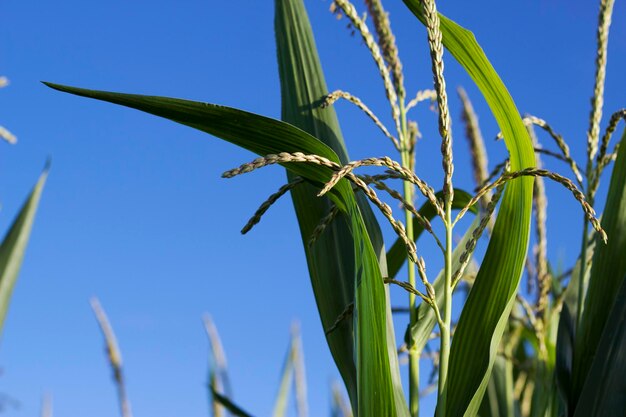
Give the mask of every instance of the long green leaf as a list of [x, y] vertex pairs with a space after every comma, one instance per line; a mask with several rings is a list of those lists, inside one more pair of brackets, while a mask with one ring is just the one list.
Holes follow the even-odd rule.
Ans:
[[0, 246], [0, 334], [2, 331], [13, 289], [17, 279], [32, 227], [39, 202], [48, 174], [48, 167], [46, 167], [34, 187], [32, 191], [9, 230]]
[[[406, 246], [402, 240], [398, 237], [387, 253], [388, 276], [393, 279], [407, 260]], [[460, 189], [454, 189], [454, 200], [451, 208], [459, 210], [465, 207], [472, 197], [470, 194]], [[428, 201], [422, 205], [418, 211], [424, 218], [431, 220], [437, 215], [436, 211], [433, 205]], [[414, 239], [417, 241], [424, 230], [422, 224], [414, 217], [413, 221]], [[475, 205], [468, 210], [475, 214], [478, 214], [478, 207]], [[443, 199], [443, 192], [441, 191], [436, 194], [437, 199]]]
[[[333, 201], [347, 216], [354, 241], [359, 243], [355, 246], [356, 296], [355, 305], [356, 329], [355, 327], [358, 405], [363, 411], [360, 416], [398, 416], [397, 392], [391, 370], [387, 339], [387, 313], [386, 292], [377, 258], [351, 187], [347, 181], [342, 180], [333, 188], [331, 197]], [[256, 153], [263, 155], [284, 152], [302, 152], [308, 154], [318, 154], [338, 163], [339, 159], [333, 150], [307, 133], [287, 123], [228, 107], [170, 98], [116, 93], [83, 89], [47, 83], [51, 88], [85, 97], [97, 99], [141, 110], [206, 132]], [[330, 169], [317, 165], [297, 163], [286, 163], [287, 169], [317, 184], [329, 181], [331, 174]]]
[[[570, 412], [574, 410], [574, 405], [583, 389], [586, 382], [589, 371], [596, 356], [601, 337], [607, 326], [613, 326], [609, 316], [620, 288], [623, 284], [626, 273], [626, 200], [626, 147], [621, 145], [614, 167], [610, 183], [602, 219], [602, 226], [609, 238], [607, 244], [598, 243], [595, 247], [586, 300], [584, 305], [583, 316], [576, 339], [574, 354], [572, 395], [570, 406]], [[626, 129], [621, 140], [626, 143]], [[614, 392], [615, 395], [623, 395], [623, 392]]]
[[[282, 119], [308, 132], [335, 150], [342, 163], [347, 163], [349, 159], [334, 108], [321, 108], [319, 104], [328, 92], [312, 31], [302, 0], [277, 0], [275, 25], [282, 98]], [[355, 286], [355, 273], [362, 265], [355, 262], [355, 242], [360, 243], [348, 228], [348, 219], [341, 215], [329, 227], [313, 248], [304, 245], [316, 300], [324, 328], [330, 328], [349, 304], [355, 302], [355, 288], [358, 295], [366, 290], [363, 286]], [[356, 347], [353, 340], [354, 320], [347, 320], [326, 337], [352, 401], [354, 413], [359, 400], [368, 411], [373, 405], [357, 391], [366, 389], [364, 384], [372, 385], [373, 380], [363, 380], [363, 369], [355, 368], [355, 349], [365, 348], [362, 356], [372, 358], [368, 343], [357, 332]], [[300, 225], [303, 241], [307, 241], [312, 231], [329, 209], [329, 201], [316, 196], [317, 190], [312, 187], [300, 187], [292, 191], [294, 206]], [[396, 409], [408, 412], [400, 380], [393, 325], [387, 291], [380, 292], [378, 287], [374, 293], [368, 293], [367, 297], [379, 297], [375, 302], [384, 301], [389, 368]], [[366, 198], [360, 192], [357, 196], [358, 207], [366, 224], [366, 232], [370, 239], [382, 274], [386, 276], [386, 260], [382, 236], [379, 226]], [[363, 311], [368, 306], [360, 304], [357, 297], [356, 308], [358, 319], [367, 321], [367, 315], [381, 313]], [[389, 377], [379, 375], [383, 381]]]
[[584, 417], [588, 416], [603, 417], [622, 416], [626, 415], [626, 277], [623, 277], [621, 288], [618, 292], [603, 333], [597, 345], [597, 353], [592, 362], [575, 411], [574, 417]]
[[[282, 101], [282, 119], [308, 132], [335, 150], [343, 164], [349, 159], [333, 107], [324, 109], [315, 105], [327, 92], [326, 86], [311, 29], [304, 7], [300, 2], [278, 1], [276, 7], [275, 26]], [[291, 194], [300, 229], [307, 260], [311, 282], [323, 328], [330, 329], [346, 308], [354, 302], [354, 245], [348, 219], [343, 215], [337, 216], [312, 248], [307, 243], [313, 231], [330, 209], [331, 202], [327, 197], [317, 198], [315, 186], [305, 186], [292, 190]], [[357, 389], [352, 320], [346, 320], [326, 337], [330, 350], [350, 395], [353, 404], [357, 405]]]
[[[294, 126], [284, 122], [234, 108], [212, 104], [172, 98], [120, 93], [85, 89], [44, 82], [44, 84], [56, 90], [80, 96], [108, 102], [132, 108], [177, 122], [205, 132], [260, 155], [276, 154], [280, 152], [316, 154], [339, 164], [339, 159], [333, 150], [309, 134]], [[332, 172], [329, 168], [303, 163], [284, 163], [287, 169], [315, 183], [322, 184], [330, 179]], [[333, 200], [342, 210], [346, 210], [346, 199], [353, 199], [353, 192], [346, 181], [331, 191]]]
[[[532, 178], [520, 178], [508, 183], [502, 201], [499, 212], [484, 259], [461, 315], [452, 345], [450, 358], [448, 400], [446, 416], [476, 415], [488, 382], [500, 340], [505, 329], [519, 283], [528, 246], [532, 205]], [[472, 33], [440, 14], [443, 45], [469, 74], [485, 98], [503, 134], [510, 156], [511, 170], [515, 171], [536, 165], [532, 144], [513, 100]], [[424, 23], [424, 18], [420, 0], [403, 0], [410, 10]]]

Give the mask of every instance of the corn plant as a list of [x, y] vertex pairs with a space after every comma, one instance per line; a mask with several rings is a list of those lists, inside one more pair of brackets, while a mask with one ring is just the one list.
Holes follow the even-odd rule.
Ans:
[[[418, 416], [421, 387], [427, 385], [419, 373], [420, 358], [432, 358], [437, 402], [436, 416], [605, 416], [626, 414], [626, 338], [624, 320], [626, 312], [626, 152], [617, 145], [609, 152], [609, 142], [626, 110], [615, 112], [600, 136], [608, 33], [614, 1], [601, 0], [595, 80], [585, 170], [572, 158], [566, 141], [545, 121], [533, 115], [522, 117], [508, 91], [471, 32], [439, 13], [434, 0], [403, 0], [409, 11], [425, 26], [433, 77], [433, 88], [420, 91], [411, 100], [405, 89], [402, 65], [388, 17], [380, 0], [364, 1], [375, 31], [349, 0], [333, 0], [331, 11], [348, 20], [367, 48], [382, 79], [393, 125], [388, 127], [359, 97], [343, 90], [328, 92], [303, 0], [276, 0], [275, 26], [282, 97], [282, 121], [231, 108], [170, 98], [115, 93], [48, 84], [57, 90], [130, 107], [187, 125], [257, 153], [261, 157], [222, 174], [227, 179], [278, 163], [286, 169], [287, 183], [265, 201], [241, 232], [247, 233], [276, 200], [290, 192], [298, 220], [315, 298], [328, 344], [348, 394], [351, 410], [343, 412], [340, 399], [334, 400], [336, 415], [374, 416]], [[459, 89], [477, 189], [471, 193], [455, 188], [451, 122], [444, 68], [444, 50], [466, 70], [488, 104], [510, 156], [490, 171], [482, 135], [468, 95]], [[571, 271], [558, 272], [548, 261], [547, 245], [545, 179], [566, 187], [583, 209], [584, 225], [579, 262]], [[351, 161], [333, 107], [341, 99], [361, 108], [397, 152], [397, 157], [374, 157]], [[435, 188], [422, 179], [414, 164], [420, 131], [408, 112], [424, 100], [434, 100], [441, 139], [442, 182]], [[404, 346], [397, 349], [388, 286], [396, 285], [407, 291], [409, 319]], [[423, 235], [439, 246], [445, 268], [434, 278], [429, 276], [415, 241]], [[601, 223], [592, 209], [602, 172], [615, 162]], [[210, 383], [214, 400], [236, 415], [247, 415], [220, 386]], [[560, 160], [571, 170], [574, 180], [543, 167], [540, 155]], [[470, 213], [476, 218], [457, 244], [453, 239], [459, 220]], [[378, 219], [388, 224], [398, 237], [386, 252]], [[459, 315], [453, 312], [452, 294], [462, 286], [469, 290]], [[398, 350], [408, 355], [408, 387], [402, 387]], [[559, 150], [541, 147], [534, 128], [544, 130]], [[483, 233], [489, 237], [484, 257], [476, 260], [473, 253]], [[381, 196], [400, 202], [403, 214], [399, 219]], [[386, 169], [378, 175], [362, 175], [356, 170], [369, 165]], [[537, 232], [533, 251], [528, 255], [532, 222]], [[440, 221], [446, 233], [438, 236], [431, 223]], [[405, 261], [408, 265], [406, 277], [398, 276]], [[419, 208], [414, 204], [418, 195], [426, 201]], [[518, 290], [525, 275], [528, 291]]]
[[[18, 277], [22, 262], [29, 238], [41, 195], [47, 178], [49, 167], [47, 163], [45, 168], [30, 194], [7, 232], [0, 245], [0, 333], [2, 332], [10, 301], [13, 290]], [[10, 144], [15, 144], [17, 140], [16, 136], [7, 129], [0, 125], [0, 139]], [[9, 84], [6, 77], [0, 77], [0, 88], [4, 87]]]

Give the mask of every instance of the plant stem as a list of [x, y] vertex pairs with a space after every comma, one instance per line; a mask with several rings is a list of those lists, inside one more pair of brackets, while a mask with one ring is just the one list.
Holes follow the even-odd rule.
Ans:
[[446, 403], [448, 387], [448, 366], [449, 362], [451, 338], [450, 337], [451, 328], [452, 308], [452, 249], [453, 244], [452, 237], [453, 228], [451, 216], [452, 202], [448, 197], [445, 202], [445, 208], [446, 222], [445, 220], [446, 234], [445, 269], [444, 304], [443, 323], [440, 323], [440, 360], [437, 409], [438, 411], [438, 416], [446, 416]]
[[[410, 415], [413, 417], [419, 417], [419, 364], [421, 353], [413, 348], [413, 341], [411, 336], [409, 351], [409, 401]], [[407, 118], [403, 99], [400, 103], [401, 124], [402, 132], [400, 132], [401, 154], [401, 160], [403, 167], [411, 168], [411, 161], [413, 156], [407, 127]], [[417, 321], [416, 295], [409, 291], [409, 307], [410, 319], [409, 330], [413, 327]], [[407, 209], [405, 209], [406, 233], [409, 240], [414, 241], [413, 218], [413, 214]], [[408, 181], [404, 181], [403, 184], [404, 197], [406, 201], [413, 202], [414, 185]], [[415, 264], [409, 260], [408, 265], [408, 281], [414, 288], [416, 284]]]

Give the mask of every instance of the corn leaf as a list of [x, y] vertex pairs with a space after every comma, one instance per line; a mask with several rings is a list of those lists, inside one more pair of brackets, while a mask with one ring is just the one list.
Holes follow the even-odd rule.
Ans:
[[[595, 382], [587, 380], [592, 364], [597, 356], [601, 338], [604, 332], [611, 331], [607, 328], [617, 325], [608, 319], [622, 284], [626, 273], [626, 205], [626, 151], [622, 145], [618, 152], [613, 170], [601, 223], [609, 238], [607, 244], [598, 243], [595, 248], [582, 320], [579, 326], [574, 353], [572, 392], [570, 407], [572, 413], [576, 401], [586, 385]], [[609, 385], [605, 394], [610, 395], [623, 396], [623, 391], [614, 390]], [[626, 129], [621, 140], [626, 138]], [[600, 384], [601, 380], [594, 383]]]
[[[334, 149], [342, 163], [347, 163], [349, 159], [336, 115], [333, 107], [321, 108], [318, 104], [328, 92], [308, 17], [302, 1], [276, 1], [275, 30], [276, 34], [282, 103], [281, 119], [306, 131]], [[332, 202], [326, 197], [318, 198], [316, 187], [304, 186], [291, 191], [295, 211], [298, 219], [309, 270], [310, 277], [323, 328], [329, 329], [348, 306], [354, 303], [355, 286], [354, 257], [355, 247], [347, 216], [340, 215], [330, 225], [314, 246], [310, 248], [307, 242], [314, 229], [329, 211]], [[354, 359], [356, 350], [353, 341], [353, 320], [347, 319], [326, 336], [331, 352], [346, 386], [352, 403], [357, 405], [357, 373]], [[369, 205], [358, 202], [363, 214], [373, 218]], [[381, 235], [375, 219], [370, 224], [370, 235]], [[382, 246], [379, 238], [376, 246]]]
[[[339, 159], [333, 150], [309, 134], [287, 123], [281, 121], [225, 106], [165, 97], [139, 95], [91, 90], [49, 83], [43, 83], [54, 89], [79, 96], [100, 100], [136, 109], [186, 125], [210, 134], [260, 155], [276, 154], [280, 152], [317, 154], [339, 164]], [[331, 178], [332, 172], [329, 168], [303, 163], [285, 163], [284, 166], [291, 171], [320, 186]], [[341, 210], [346, 210], [346, 200], [353, 200], [353, 194], [347, 182], [343, 182], [330, 192], [334, 202]]]
[[39, 178], [32, 191], [6, 235], [0, 247], [0, 333], [1, 333], [7, 313], [10, 300], [19, 272], [28, 241], [41, 195], [48, 175], [48, 165]]
[[626, 277], [624, 277], [611, 311], [608, 317], [607, 324], [597, 346], [597, 353], [591, 365], [575, 411], [574, 417], [584, 417], [588, 416], [603, 417], [621, 416], [626, 415], [626, 290]]
[[[355, 246], [355, 284], [356, 288], [355, 307], [355, 327], [358, 407], [363, 410], [360, 416], [390, 416], [403, 415], [406, 404], [401, 409], [398, 399], [400, 395], [391, 369], [388, 342], [386, 289], [383, 283], [379, 263], [352, 189], [347, 180], [341, 180], [334, 188], [330, 196], [339, 209], [346, 213]], [[126, 106], [169, 119], [188, 126], [198, 129], [261, 155], [283, 152], [299, 152], [321, 155], [339, 164], [339, 159], [333, 150], [309, 134], [287, 123], [228, 107], [177, 99], [97, 91], [46, 83], [50, 87], [64, 92]], [[318, 185], [330, 179], [331, 169], [316, 165], [297, 163], [284, 163], [287, 169]]]
[[[446, 417], [476, 415], [489, 380], [497, 349], [508, 320], [520, 279], [528, 246], [532, 205], [532, 178], [520, 178], [507, 184], [489, 245], [474, 284], [461, 314], [451, 349], [448, 381], [449, 385], [447, 397]], [[518, 111], [510, 95], [476, 40], [473, 34], [440, 14], [443, 45], [469, 74], [485, 98], [502, 132], [510, 156], [511, 170], [514, 171], [534, 166], [535, 160], [532, 144]], [[403, 0], [410, 10], [424, 23], [424, 18], [420, 0]]]
[[[282, 119], [306, 131], [326, 144], [336, 152], [343, 164], [350, 160], [333, 106], [322, 109], [319, 105], [328, 92], [311, 27], [302, 0], [277, 0], [275, 24], [282, 98]], [[291, 191], [295, 210], [298, 217], [314, 292], [324, 328], [329, 329], [349, 304], [355, 302], [355, 292], [362, 295], [366, 288], [355, 283], [355, 272], [360, 268], [361, 262], [355, 263], [355, 248], [360, 242], [355, 239], [348, 226], [348, 220], [344, 215], [337, 218], [311, 249], [306, 243], [311, 233], [329, 209], [329, 200], [316, 196], [317, 190], [313, 187], [299, 187]], [[369, 342], [357, 332], [356, 347], [353, 341], [354, 320], [346, 320], [326, 337], [349, 394], [356, 414], [357, 396], [367, 410], [371, 407], [370, 400], [359, 394], [359, 387], [364, 392], [367, 386], [375, 385], [374, 380], [365, 379], [363, 369], [355, 368], [355, 349], [361, 349], [361, 358], [370, 357]], [[367, 321], [370, 314], [374, 314], [385, 321], [390, 375], [397, 409], [404, 410], [406, 406], [400, 380], [394, 332], [387, 290], [381, 291], [377, 288], [376, 292], [367, 294], [365, 298], [372, 296], [380, 298], [386, 317], [380, 317], [380, 311], [369, 312], [368, 301], [362, 305], [357, 297], [355, 317], [360, 321]], [[386, 257], [380, 228], [366, 198], [360, 192], [357, 196], [357, 203], [366, 225], [366, 232], [370, 239], [381, 273], [386, 276]], [[366, 336], [385, 338], [382, 334]], [[355, 322], [361, 326], [368, 326], [362, 322]]]
[[275, 401], [274, 410], [272, 416], [275, 417], [285, 417], [290, 393], [293, 380], [294, 368], [294, 362], [296, 358], [296, 348], [294, 339], [292, 336], [283, 364], [278, 393]]
[[[387, 259], [388, 275], [391, 279], [395, 277], [407, 259], [406, 245], [399, 237], [387, 252], [386, 260]], [[454, 194], [453, 209], [462, 209], [471, 200], [472, 196], [468, 193], [460, 189], [455, 189]], [[432, 220], [436, 215], [436, 211], [433, 205], [428, 201], [422, 205], [418, 211], [425, 219]], [[413, 223], [414, 236], [415, 242], [420, 237], [424, 229], [419, 221], [414, 216]], [[470, 208], [471, 213], [478, 214], [478, 207], [475, 205]], [[443, 199], [443, 192], [441, 191], [436, 194], [437, 199]]]

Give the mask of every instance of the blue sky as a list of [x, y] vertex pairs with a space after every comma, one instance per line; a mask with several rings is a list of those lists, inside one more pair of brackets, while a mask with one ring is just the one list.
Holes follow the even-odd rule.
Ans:
[[[270, 414], [293, 318], [301, 321], [309, 385], [311, 416], [328, 415], [330, 382], [337, 376], [317, 317], [296, 222], [289, 199], [280, 200], [249, 235], [238, 233], [257, 206], [285, 180], [281, 168], [274, 167], [232, 180], [220, 179], [221, 172], [253, 158], [251, 154], [192, 129], [134, 111], [54, 92], [38, 82], [44, 80], [92, 88], [186, 98], [234, 106], [279, 118], [280, 98], [274, 42], [272, 1], [181, 1], [35, 2], [8, 0], [0, 4], [0, 73], [12, 81], [0, 94], [0, 122], [19, 137], [16, 147], [0, 142], [0, 225], [4, 231], [48, 158], [52, 156], [52, 170], [0, 345], [0, 391], [20, 401], [20, 408], [6, 410], [6, 416], [37, 415], [43, 392], [54, 395], [55, 416], [115, 416], [118, 407], [99, 332], [88, 305], [89, 296], [99, 296], [116, 330], [125, 361], [129, 392], [136, 417], [208, 416], [206, 381], [207, 345], [200, 319], [203, 312], [212, 313], [226, 348], [237, 401], [258, 416]], [[522, 111], [547, 119], [569, 142], [574, 156], [583, 162], [594, 67], [596, 2], [553, 0], [518, 2], [448, 0], [440, 5], [441, 11], [473, 31]], [[389, 115], [377, 72], [361, 41], [330, 15], [328, 0], [306, 0], [330, 90], [340, 88], [358, 95], [389, 124]], [[387, 1], [405, 69], [409, 93], [432, 86], [425, 31], [400, 2]], [[552, 261], [570, 264], [578, 253], [582, 214], [567, 193], [549, 184], [549, 254]], [[494, 137], [498, 130], [476, 88], [456, 64], [447, 60], [446, 72], [451, 98], [456, 158], [455, 182], [463, 188], [472, 188], [455, 87], [463, 84], [474, 101], [486, 139]], [[611, 31], [605, 111], [609, 114], [626, 105], [626, 6], [617, 1]], [[352, 159], [390, 154], [389, 144], [359, 112], [342, 102], [337, 107]], [[435, 116], [425, 106], [413, 113], [424, 135], [418, 149], [418, 172], [436, 185], [441, 179]], [[431, 245], [420, 246], [432, 276], [442, 265]], [[489, 142], [491, 167], [505, 157], [503, 145]], [[406, 295], [394, 289], [394, 304], [405, 303]], [[565, 167], [551, 161], [550, 167], [567, 174]], [[398, 328], [404, 329], [404, 317], [399, 317]], [[542, 135], [546, 147], [553, 145]]]

